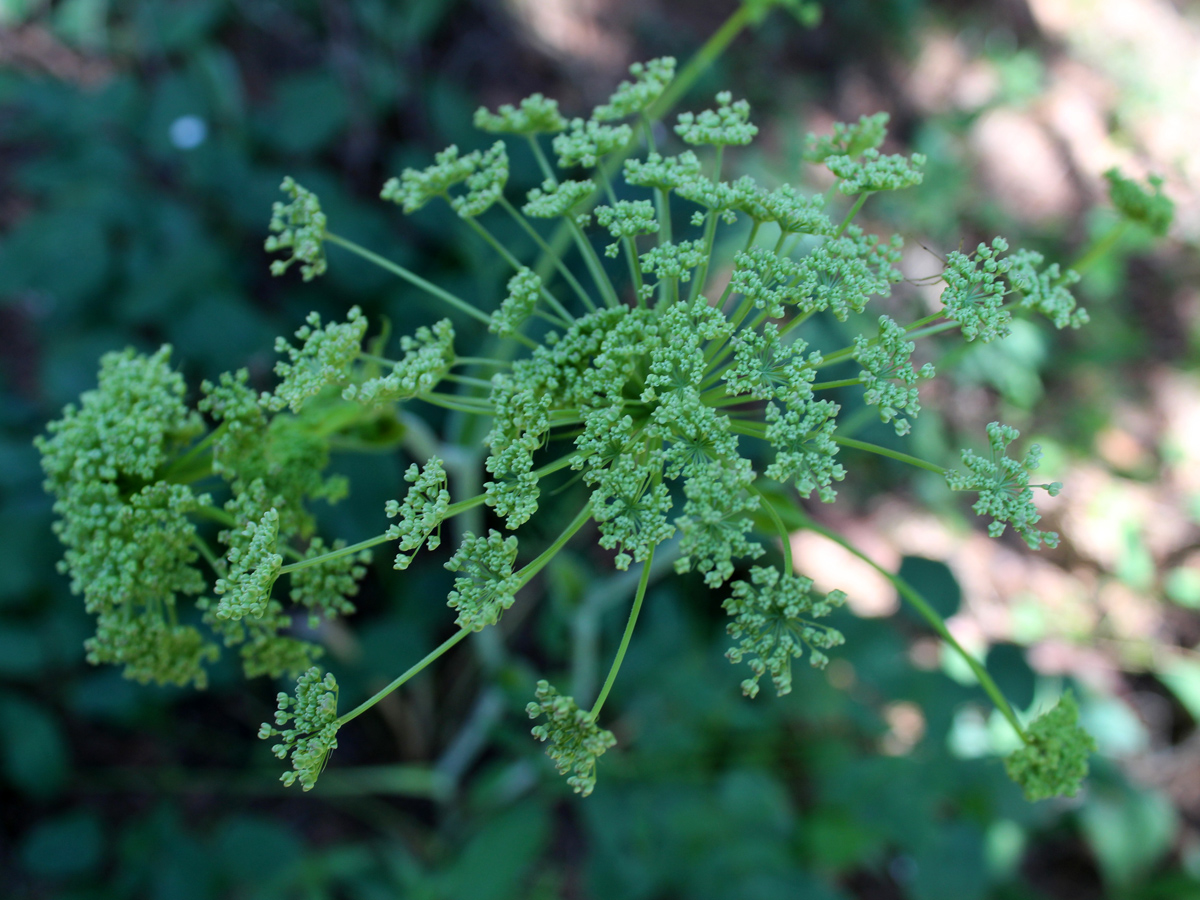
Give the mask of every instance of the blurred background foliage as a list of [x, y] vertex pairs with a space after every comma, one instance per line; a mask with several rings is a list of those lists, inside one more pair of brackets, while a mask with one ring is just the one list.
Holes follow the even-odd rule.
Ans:
[[[253, 737], [278, 687], [219, 667], [204, 694], [141, 687], [84, 663], [81, 644], [91, 625], [61, 576], [32, 436], [93, 382], [104, 350], [170, 342], [190, 384], [245, 364], [259, 383], [269, 380], [274, 335], [292, 332], [311, 308], [336, 318], [354, 303], [403, 334], [443, 313], [405, 286], [336, 253], [323, 281], [271, 280], [262, 248], [268, 210], [286, 173], [318, 192], [337, 230], [493, 309], [503, 269], [442, 210], [403, 220], [374, 199], [383, 179], [451, 142], [475, 147], [469, 113], [541, 90], [578, 112], [603, 99], [631, 61], [669, 53], [686, 60], [734, 4], [661, 0], [0, 0], [0, 895], [16, 898], [810, 898], [814, 899], [1200, 898], [1200, 298], [1195, 250], [1200, 231], [1200, 119], [1200, 7], [1180, 0], [847, 1], [829, 5], [821, 27], [807, 32], [781, 14], [738, 40], [700, 86], [747, 96], [764, 133], [741, 164], [765, 179], [821, 184], [798, 158], [804, 132], [881, 109], [892, 113], [892, 143], [930, 156], [926, 185], [868, 208], [872, 225], [905, 231], [910, 278], [936, 271], [936, 255], [1001, 233], [1066, 260], [1111, 223], [1099, 174], [1110, 165], [1164, 174], [1180, 215], [1167, 241], [1130, 231], [1081, 286], [1094, 323], [1078, 334], [1019, 327], [1009, 341], [953, 353], [927, 395], [912, 441], [924, 457], [946, 458], [1000, 416], [1044, 444], [1047, 469], [1068, 488], [1045, 508], [1064, 545], [1033, 558], [1018, 543], [988, 541], [941, 486], [882, 467], [861, 469], [836, 506], [813, 511], [926, 592], [1020, 708], [1034, 709], [1070, 681], [1101, 747], [1087, 791], [1074, 801], [1027, 805], [1001, 771], [1006, 738], [976, 688], [879, 580], [812, 535], [796, 535], [797, 562], [819, 585], [846, 589], [860, 617], [842, 616], [847, 643], [825, 673], [800, 672], [792, 696], [745, 701], [727, 661], [718, 598], [691, 579], [658, 578], [613, 699], [620, 748], [604, 757], [598, 791], [581, 802], [555, 776], [522, 715], [536, 673], [569, 670], [578, 685], [611, 650], [632, 585], [584, 549], [564, 554], [504, 621], [504, 643], [466, 647], [340, 734], [341, 748], [313, 794], [283, 790], [266, 746]], [[449, 578], [434, 557], [402, 575], [380, 565], [365, 585], [354, 630], [322, 635], [347, 697], [374, 689], [434, 644]], [[337, 460], [356, 490], [321, 516], [328, 531], [353, 540], [375, 532], [383, 499], [397, 496], [406, 459], [393, 455]], [[910, 285], [907, 302], [933, 303], [937, 289]], [[533, 166], [516, 158], [513, 182], [533, 184]]]

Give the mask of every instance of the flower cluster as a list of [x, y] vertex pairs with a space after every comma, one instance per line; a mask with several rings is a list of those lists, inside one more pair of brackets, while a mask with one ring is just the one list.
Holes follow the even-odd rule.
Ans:
[[593, 792], [596, 781], [596, 760], [617, 742], [612, 732], [599, 727], [591, 714], [580, 709], [572, 697], [560, 695], [546, 680], [540, 680], [536, 688], [536, 702], [529, 703], [526, 710], [531, 720], [546, 715], [548, 721], [531, 729], [532, 735], [540, 741], [549, 743], [546, 753], [555, 763], [560, 774], [571, 772], [568, 783], [576, 792], [586, 797]]
[[1153, 175], [1148, 178], [1149, 190], [1145, 189], [1135, 181], [1125, 178], [1117, 168], [1111, 168], [1103, 174], [1109, 185], [1110, 198], [1115, 208], [1127, 219], [1145, 226], [1155, 236], [1166, 235], [1174, 216], [1174, 203], [1161, 191], [1165, 180], [1160, 176]]
[[357, 306], [348, 311], [347, 322], [322, 327], [320, 316], [314, 312], [309, 315], [305, 324], [294, 334], [303, 343], [298, 349], [281, 337], [276, 340], [276, 353], [286, 354], [290, 362], [279, 361], [274, 370], [281, 379], [273, 394], [264, 394], [262, 400], [264, 406], [272, 410], [282, 410], [285, 406], [297, 413], [308, 400], [316, 396], [327, 386], [348, 380], [351, 366], [360, 354], [362, 339], [367, 326], [367, 321]]
[[399, 552], [395, 558], [394, 569], [406, 570], [422, 545], [433, 551], [441, 545], [440, 526], [446, 515], [450, 500], [446, 475], [441, 458], [432, 457], [419, 469], [414, 462], [406, 472], [405, 479], [411, 485], [402, 502], [387, 501], [386, 513], [389, 518], [399, 517], [399, 522], [390, 526], [385, 534], [388, 539], [400, 539]]
[[512, 535], [506, 538], [495, 530], [489, 530], [487, 537], [478, 537], [469, 532], [464, 535], [462, 543], [445, 568], [458, 574], [446, 605], [457, 611], [456, 625], [465, 630], [480, 631], [486, 626], [496, 624], [503, 612], [512, 606], [519, 583], [518, 576], [514, 575], [513, 566], [517, 553], [518, 539]]
[[969, 341], [979, 338], [985, 342], [1005, 337], [1010, 333], [1011, 314], [1003, 306], [1003, 299], [1009, 292], [1009, 287], [1002, 277], [1011, 268], [1011, 260], [1000, 258], [1010, 245], [1002, 237], [996, 237], [990, 245], [980, 243], [974, 254], [967, 256], [956, 250], [949, 254], [943, 277], [946, 283], [941, 299], [946, 316], [958, 322], [963, 336]]
[[978, 515], [992, 515], [993, 521], [988, 527], [989, 536], [1000, 537], [1009, 523], [1033, 550], [1043, 543], [1052, 548], [1058, 545], [1058, 533], [1040, 531], [1034, 527], [1040, 520], [1040, 515], [1033, 503], [1033, 487], [1042, 488], [1051, 496], [1057, 495], [1063, 486], [1057, 483], [1029, 485], [1030, 474], [1040, 466], [1041, 448], [1035, 444], [1029, 448], [1023, 460], [1019, 461], [1006, 456], [1007, 446], [1019, 437], [1017, 429], [994, 422], [986, 426], [991, 451], [990, 458], [984, 458], [969, 450], [962, 450], [962, 461], [968, 472], [951, 471], [945, 476], [951, 490], [979, 492], [979, 498], [972, 508]]
[[1072, 694], [1067, 691], [1052, 709], [1038, 716], [1027, 728], [1024, 744], [1005, 759], [1005, 768], [1011, 779], [1023, 788], [1026, 798], [1031, 802], [1058, 796], [1075, 796], [1088, 772], [1088, 756], [1097, 749], [1095, 741], [1078, 723], [1079, 710]]
[[351, 383], [343, 391], [343, 398], [370, 407], [387, 405], [421, 396], [436, 387], [448, 373], [455, 360], [453, 345], [455, 333], [450, 319], [443, 319], [433, 325], [419, 327], [413, 336], [403, 336], [399, 342], [404, 355], [387, 375], [370, 378], [358, 383]]
[[263, 723], [258, 734], [260, 739], [281, 738], [271, 749], [278, 759], [291, 758], [293, 768], [282, 775], [280, 780], [288, 787], [299, 780], [303, 790], [311, 790], [328, 759], [330, 752], [338, 746], [336, 737], [339, 727], [337, 716], [338, 684], [331, 672], [322, 676], [320, 670], [314, 667], [307, 670], [297, 681], [294, 698], [282, 692], [277, 697], [278, 710], [275, 715], [275, 725]]
[[[293, 616], [305, 616], [320, 640], [323, 621], [350, 613], [374, 545], [397, 541], [394, 568], [406, 571], [419, 551], [440, 547], [442, 525], [462, 511], [484, 507], [507, 532], [521, 529], [574, 479], [585, 495], [565, 532], [521, 568], [525, 537], [474, 524], [444, 566], [455, 576], [447, 600], [457, 632], [393, 684], [393, 689], [468, 634], [496, 624], [526, 583], [588, 522], [617, 570], [642, 562], [643, 577], [606, 687], [590, 712], [541, 681], [529, 715], [548, 717], [532, 731], [580, 794], [594, 789], [597, 758], [616, 742], [598, 718], [632, 634], [658, 548], [678, 533], [676, 572], [692, 572], [725, 597], [732, 660], [751, 666], [742, 690], [753, 697], [766, 675], [781, 695], [791, 691], [793, 659], [821, 665], [842, 634], [819, 622], [843, 602], [840, 590], [819, 596], [790, 563], [751, 565], [771, 553], [766, 537], [787, 537], [778, 508], [762, 499], [779, 493], [831, 502], [859, 452], [916, 460], [851, 437], [861, 419], [842, 410], [870, 406], [903, 437], [920, 408], [918, 382], [935, 371], [911, 363], [917, 337], [956, 327], [967, 340], [999, 340], [1022, 309], [1047, 315], [1059, 328], [1087, 321], [1068, 289], [1079, 279], [1028, 250], [1007, 257], [1003, 238], [947, 260], [941, 325], [930, 328], [875, 314], [878, 329], [843, 347], [817, 347], [900, 283], [901, 237], [870, 234], [852, 220], [872, 194], [921, 184], [923, 156], [881, 155], [888, 117], [879, 114], [806, 141], [805, 158], [830, 170], [837, 189], [822, 195], [721, 172], [756, 135], [748, 103], [720, 92], [714, 109], [682, 114], [657, 150], [654, 123], [675, 94], [673, 58], [632, 65], [630, 78], [587, 119], [563, 117], [556, 103], [539, 94], [474, 118], [487, 135], [519, 135], [545, 178], [518, 206], [507, 201], [510, 150], [504, 138], [463, 154], [454, 145], [384, 183], [381, 196], [409, 214], [443, 201], [508, 265], [504, 298], [469, 302], [327, 229], [318, 198], [289, 179], [283, 185], [292, 203], [275, 206], [268, 248], [293, 254], [271, 265], [278, 274], [299, 259], [304, 279], [324, 273], [326, 239], [384, 268], [489, 329], [487, 358], [457, 356], [451, 319], [432, 322], [399, 339], [400, 359], [387, 359], [382, 338], [362, 349], [368, 320], [356, 306], [332, 324], [313, 313], [291, 342], [279, 339], [276, 388], [257, 392], [246, 369], [204, 383], [197, 413], [187, 408], [183, 380], [168, 367], [169, 347], [148, 358], [129, 351], [104, 357], [98, 391], [88, 392], [39, 442], [73, 585], [99, 620], [88, 658], [122, 664], [133, 678], [202, 685], [218, 644], [176, 613], [177, 598], [191, 595], [211, 635], [240, 652], [247, 676], [304, 673], [261, 736], [282, 738], [273, 751], [293, 764], [282, 780], [311, 789], [337, 740], [338, 726], [375, 701], [337, 718], [337, 682], [311, 665], [323, 648], [294, 634]], [[403, 498], [386, 502], [387, 530], [352, 546], [319, 536], [310, 501], [340, 499], [348, 482], [324, 472], [333, 449], [417, 449]], [[1004, 456], [1017, 431], [992, 423], [990, 460], [964, 450], [965, 471], [946, 474], [950, 489], [974, 491], [994, 536], [1010, 525], [1033, 547], [1056, 542], [1032, 505], [1029, 477], [1041, 458], [1035, 445], [1020, 462]], [[453, 498], [444, 460], [455, 460], [455, 489], [474, 480], [465, 448], [442, 444], [402, 406], [413, 401], [448, 408], [460, 424], [478, 416], [486, 457], [478, 494]], [[503, 246], [487, 226], [498, 205], [544, 255], [536, 263]], [[1050, 767], [1050, 738], [1031, 728], [1030, 761], [1012, 763], [1021, 776]], [[630, 283], [615, 282], [594, 244], [598, 237], [609, 257], [625, 256]], [[1155, 222], [1153, 206], [1125, 200], [1125, 215]], [[188, 486], [203, 479], [224, 497], [220, 506]], [[836, 364], [858, 370], [824, 381], [820, 371]], [[543, 219], [559, 219], [557, 237], [543, 236]], [[543, 146], [549, 144], [561, 171], [554, 173]], [[532, 543], [546, 543], [538, 521]]]
[[863, 368], [860, 376], [865, 387], [864, 403], [879, 407], [881, 420], [885, 422], [894, 421], [897, 434], [902, 436], [910, 432], [911, 426], [908, 420], [898, 415], [901, 411], [915, 417], [920, 409], [918, 390], [915, 386], [919, 378], [932, 379], [936, 373], [933, 365], [926, 362], [918, 372], [909, 362], [917, 344], [907, 340], [907, 331], [888, 316], [883, 315], [878, 319], [879, 335], [872, 340], [861, 334], [855, 338], [855, 358]]
[[288, 259], [272, 261], [270, 272], [275, 276], [283, 275], [293, 263], [300, 261], [303, 280], [310, 281], [326, 272], [327, 268], [324, 247], [327, 220], [316, 195], [299, 185], [290, 177], [285, 177], [280, 188], [291, 197], [292, 202], [288, 204], [276, 202], [273, 207], [269, 228], [272, 233], [265, 241], [265, 251], [272, 252], [290, 250], [292, 255]]
[[722, 605], [733, 619], [727, 626], [728, 634], [739, 642], [725, 654], [733, 664], [747, 661], [753, 675], [742, 682], [743, 694], [753, 697], [759, 693], [759, 679], [769, 673], [778, 695], [788, 694], [792, 689], [791, 663], [809, 649], [811, 666], [822, 667], [828, 662], [823, 651], [842, 644], [845, 638], [836, 629], [810, 620], [825, 617], [844, 602], [845, 594], [837, 589], [821, 597], [812, 593], [812, 581], [805, 577], [781, 573], [775, 567], [754, 567], [750, 569], [751, 581], [733, 581], [731, 595]]

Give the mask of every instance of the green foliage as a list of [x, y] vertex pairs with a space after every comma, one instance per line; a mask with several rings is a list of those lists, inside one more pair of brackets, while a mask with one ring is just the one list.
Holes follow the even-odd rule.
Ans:
[[1096, 748], [1095, 740], [1080, 727], [1078, 706], [1069, 691], [1062, 696], [1053, 708], [1037, 717], [1027, 728], [1024, 745], [1006, 758], [1005, 767], [1010, 777], [1021, 786], [1028, 800], [1035, 801], [1058, 796], [1075, 796], [1088, 772], [1088, 757]]

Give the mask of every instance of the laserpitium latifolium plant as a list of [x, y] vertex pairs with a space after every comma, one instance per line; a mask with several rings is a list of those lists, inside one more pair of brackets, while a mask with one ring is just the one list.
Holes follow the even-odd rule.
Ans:
[[[589, 706], [541, 680], [528, 707], [534, 735], [581, 795], [594, 790], [598, 758], [616, 742], [600, 717], [638, 621], [657, 552], [672, 552], [677, 573], [698, 572], [728, 613], [729, 661], [749, 670], [741, 689], [753, 698], [767, 680], [780, 695], [791, 691], [796, 659], [821, 667], [843, 639], [824, 619], [845, 600], [840, 590], [822, 594], [793, 565], [784, 517], [851, 546], [806, 515], [796, 498], [830, 501], [857, 457], [875, 453], [942, 474], [949, 489], [969, 494], [993, 537], [1011, 527], [1032, 549], [1057, 545], [1057, 534], [1039, 529], [1034, 490], [1059, 491], [1058, 483], [1034, 483], [1041, 451], [1014, 452], [1020, 434], [999, 422], [987, 426], [988, 454], [964, 450], [958, 470], [853, 438], [835, 398], [852, 389], [903, 437], [920, 410], [918, 386], [936, 372], [911, 362], [918, 338], [957, 330], [967, 342], [1003, 339], [1014, 316], [1040, 313], [1061, 329], [1088, 321], [1069, 290], [1080, 275], [998, 238], [945, 259], [940, 310], [909, 323], [864, 313], [900, 281], [901, 237], [871, 235], [854, 222], [870, 196], [920, 185], [924, 158], [880, 153], [888, 117], [882, 113], [807, 139], [805, 159], [830, 171], [834, 186], [823, 196], [727, 174], [731, 155], [757, 135], [748, 104], [723, 91], [709, 110], [678, 114], [664, 142], [654, 126], [742, 24], [764, 15], [771, 3], [746, 4], [681, 73], [669, 57], [631, 66], [631, 78], [587, 118], [567, 118], [541, 94], [475, 117], [476, 127], [498, 138], [483, 150], [445, 149], [428, 168], [387, 180], [381, 195], [407, 214], [444, 202], [512, 268], [505, 296], [485, 310], [332, 231], [317, 197], [288, 177], [269, 224], [274, 275], [298, 268], [305, 281], [324, 274], [330, 244], [369, 260], [488, 328], [494, 356], [460, 357], [450, 318], [432, 322], [400, 340], [397, 358], [388, 358], [357, 307], [330, 324], [312, 313], [291, 341], [279, 338], [275, 389], [256, 392], [245, 369], [202, 384], [195, 409], [165, 347], [150, 356], [126, 350], [102, 358], [98, 383], [37, 441], [66, 551], [62, 566], [98, 623], [86, 646], [89, 662], [118, 664], [134, 680], [201, 687], [222, 646], [239, 650], [246, 676], [299, 677], [260, 734], [291, 767], [281, 779], [311, 789], [337, 742], [338, 730], [471, 634], [495, 626], [518, 594], [579, 531], [594, 529], [617, 569], [641, 567], [628, 621], [607, 678]], [[453, 519], [469, 515], [478, 523], [486, 506], [496, 526], [464, 531], [446, 566], [455, 576], [448, 603], [456, 630], [376, 695], [339, 716], [337, 681], [317, 665], [323, 648], [296, 633], [297, 617], [313, 626], [350, 613], [374, 546], [392, 545], [398, 571], [441, 544]], [[1028, 725], [1021, 722], [985, 671], [910, 584], [880, 569], [967, 663], [1023, 742], [1006, 766], [1032, 799], [1076, 792], [1093, 745], [1069, 696]], [[413, 457], [404, 497], [380, 498], [380, 535], [352, 546], [318, 537], [310, 502], [342, 497], [347, 481], [325, 472], [333, 443], [344, 449], [404, 446]], [[487, 423], [482, 490], [456, 498], [455, 474], [414, 412], [423, 402]], [[531, 559], [520, 534], [553, 489], [574, 476], [591, 492], [558, 537]], [[1114, 202], [1125, 217], [1161, 233], [1172, 216], [1169, 201], [1111, 172]], [[821, 316], [868, 325], [847, 347], [814, 347], [799, 336], [803, 324]], [[520, 200], [506, 195], [510, 150], [534, 157], [545, 181]], [[522, 262], [484, 224], [488, 217], [510, 217], [541, 253]], [[774, 538], [781, 540], [782, 564], [760, 563]], [[839, 362], [858, 368], [848, 379], [822, 377]], [[614, 278], [604, 258], [623, 259], [629, 280]], [[739, 246], [728, 260], [715, 255], [734, 235]]]

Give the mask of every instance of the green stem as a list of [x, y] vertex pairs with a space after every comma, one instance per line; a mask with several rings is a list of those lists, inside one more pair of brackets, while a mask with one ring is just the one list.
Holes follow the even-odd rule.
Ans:
[[444, 377], [445, 380], [490, 389], [492, 385], [491, 381], [470, 376], [465, 376], [448, 373]]
[[861, 209], [872, 192], [864, 192], [859, 194], [858, 198], [848, 212], [835, 234], [835, 239], [840, 237], [851, 223], [856, 215]]
[[[227, 429], [228, 423], [222, 422], [196, 444], [170, 464], [159, 480], [185, 484], [191, 482], [179, 480], [181, 476], [190, 477], [197, 471], [195, 463], [198, 458], [208, 452], [213, 444]], [[211, 453], [203, 463], [203, 473], [200, 477], [211, 473]]]
[[784, 558], [786, 575], [790, 576], [794, 575], [793, 560], [789, 532], [778, 512], [770, 501], [757, 485], [752, 483], [750, 487], [759, 498], [776, 528], [781, 541], [781, 548]]
[[1129, 226], [1128, 220], [1122, 220], [1113, 226], [1106, 234], [1094, 241], [1090, 247], [1074, 262], [1068, 268], [1073, 269], [1081, 274], [1090, 267], [1113, 247], [1125, 233]]
[[331, 232], [326, 232], [325, 239], [336, 244], [394, 274], [418, 288], [447, 303], [461, 312], [487, 325], [491, 323], [491, 317], [467, 302], [399, 265], [351, 241]]
[[593, 280], [608, 306], [613, 307], [620, 305], [619, 299], [590, 241], [572, 216], [568, 213], [565, 220], [573, 235], [578, 249]]
[[630, 642], [642, 605], [649, 581], [655, 548], [652, 548], [644, 563], [636, 594], [618, 650], [600, 693], [590, 711], [589, 716], [595, 720], [603, 706], [612, 688]]
[[486, 404], [471, 403], [465, 402], [470, 398], [438, 392], [429, 392], [418, 395], [417, 399], [421, 399], [434, 405], [453, 410], [480, 415], [493, 415], [494, 409], [490, 403]]
[[[523, 214], [518, 210], [502, 195], [499, 200], [500, 204], [518, 224], [535, 242], [545, 257], [551, 261], [556, 269], [567, 282], [589, 311], [595, 311], [595, 305], [582, 286], [566, 266], [559, 255], [550, 247]], [[549, 303], [567, 320], [574, 319], [552, 294]]]
[[518, 573], [518, 589], [528, 583], [562, 548], [583, 526], [591, 518], [592, 506], [590, 499], [576, 516], [566, 527], [556, 540], [537, 557], [521, 569]]
[[1010, 704], [981, 663], [960, 644], [949, 631], [940, 615], [908, 582], [884, 568], [837, 533], [818, 524], [797, 506], [793, 509], [804, 521], [804, 528], [823, 535], [841, 546], [877, 570], [893, 584], [904, 599], [926, 620], [939, 636], [957, 652], [968, 665], [991, 700], [1024, 742], [1027, 738]]
[[279, 574], [285, 574], [314, 566], [356, 553], [379, 545], [393, 539], [385, 533], [349, 546], [283, 566], [279, 569]]
[[202, 518], [206, 518], [215, 521], [228, 527], [238, 527], [240, 523], [235, 519], [233, 515], [222, 509], [212, 506], [200, 506], [193, 510], [193, 514]]
[[811, 390], [815, 391], [839, 388], [863, 384], [862, 377], [857, 377], [825, 382], [819, 382], [811, 384]]
[[219, 573], [219, 562], [218, 558], [204, 539], [197, 534], [193, 534], [193, 542], [202, 556], [213, 571]]
[[681, 69], [666, 90], [646, 110], [646, 117], [653, 121], [665, 115], [691, 87], [705, 69], [711, 65], [737, 36], [751, 22], [751, 11], [748, 4], [742, 3]]
[[360, 715], [401, 686], [447, 652], [472, 632], [468, 629], [461, 629], [374, 695], [347, 713], [339, 717], [335, 724], [340, 727]]
[[[503, 258], [514, 271], [519, 271], [524, 267], [511, 253], [506, 247], [492, 235], [490, 231], [481, 224], [473, 217], [466, 217], [465, 220], [470, 227]], [[556, 298], [543, 283], [540, 287], [539, 294], [544, 299], [554, 308], [560, 311], [566, 323], [573, 321], [573, 317], [564, 309]], [[514, 333], [514, 337], [520, 338], [524, 336]], [[537, 346], [530, 341], [529, 346]]]
[[837, 444], [873, 453], [915, 466], [944, 476], [948, 470], [940, 466], [917, 457], [877, 445], [834, 434], [830, 438]]
[[536, 135], [528, 134], [527, 138], [533, 154], [542, 173], [544, 178], [554, 183], [558, 183], [554, 172], [547, 159], [539, 143]]
[[693, 303], [702, 289], [706, 280], [713, 252], [718, 215], [715, 211], [710, 211], [704, 237], [705, 244], [703, 261], [696, 271], [688, 296], [688, 303]]

